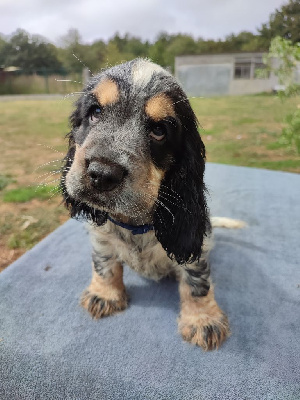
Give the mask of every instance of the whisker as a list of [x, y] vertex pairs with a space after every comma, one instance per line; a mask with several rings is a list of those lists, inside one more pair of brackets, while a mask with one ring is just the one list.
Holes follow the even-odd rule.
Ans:
[[173, 105], [177, 104], [181, 102], [189, 102], [189, 99], [193, 99], [200, 98], [204, 99], [204, 97], [200, 97], [192, 96], [188, 98], [184, 98], [179, 100], [172, 103]]
[[[132, 199], [126, 199], [118, 198], [116, 203], [116, 207], [120, 209], [121, 213], [127, 212], [129, 214], [133, 213], [130, 211], [133, 210], [141, 220], [142, 224], [144, 224], [145, 223], [144, 218], [144, 216], [139, 209], [136, 203], [137, 202], [132, 201]], [[141, 207], [147, 212], [148, 210], [141, 205], [138, 206]]]
[[54, 192], [58, 193], [60, 188], [59, 185], [57, 185], [53, 187], [49, 192], [50, 193]]
[[[48, 179], [52, 179], [58, 172], [56, 172], [54, 173], [48, 174], [45, 178], [40, 181], [37, 186], [42, 186], [43, 184], [47, 185], [52, 182], [54, 181], [48, 181]], [[37, 183], [37, 179], [35, 179], [35, 183]], [[60, 180], [60, 178], [55, 179], [58, 180]]]
[[[147, 198], [145, 193], [143, 192], [139, 192], [138, 194], [140, 197]], [[163, 222], [159, 215], [160, 214], [157, 214], [159, 221], [165, 226], [167, 226], [166, 223]], [[153, 196], [151, 196], [155, 199], [153, 200], [157, 199]], [[148, 211], [150, 211], [146, 209], [146, 208], [144, 209]], [[155, 205], [155, 200], [154, 203]]]
[[49, 198], [48, 201], [50, 201], [53, 197], [59, 193], [59, 188], [56, 193], [55, 191]]
[[[176, 206], [179, 206], [179, 203], [174, 203], [174, 202], [170, 200], [171, 199], [165, 196], [168, 196], [175, 200], [178, 200], [178, 198], [176, 198], [166, 193], [165, 195], [164, 193], [160, 191], [159, 194], [159, 198], [160, 198], [167, 201], [172, 204]], [[179, 201], [180, 200], [183, 205], [183, 201], [180, 197]], [[154, 198], [156, 197], [152, 195], [153, 199]]]
[[163, 184], [160, 184], [160, 188], [161, 187], [167, 188], [166, 189], [171, 191], [175, 194], [180, 197], [179, 193], [175, 191], [169, 187]]
[[71, 93], [70, 93], [66, 95], [63, 96], [64, 100], [65, 99], [72, 96], [84, 94], [84, 92], [73, 92]]
[[[183, 199], [182, 198], [178, 193], [171, 189], [167, 186], [162, 184], [160, 184], [159, 194], [161, 195], [162, 194], [169, 197], [173, 198], [174, 200], [178, 200], [183, 203]], [[148, 182], [144, 184], [148, 186], [156, 187], [155, 185], [150, 182]], [[174, 194], [171, 194], [167, 192], [167, 190], [171, 190]], [[165, 190], [165, 191], [161, 189], [162, 188], [166, 189]], [[146, 187], [145, 185], [144, 187]]]
[[53, 180], [46, 183], [42, 183], [37, 185], [37, 188], [43, 187], [47, 187], [48, 186], [52, 183], [55, 182], [60, 181], [60, 178]]
[[75, 83], [82, 84], [82, 82], [69, 79], [55, 79], [55, 81], [60, 82], [71, 82]]
[[39, 169], [43, 167], [53, 163], [56, 162], [61, 162], [62, 164], [63, 160], [61, 159], [56, 159], [58, 160], [53, 160], [43, 164], [39, 166], [35, 169], [34, 170], [33, 172], [35, 172]]
[[47, 175], [46, 180], [47, 178], [47, 177], [53, 175], [57, 174], [61, 172], [59, 168], [58, 170], [56, 170], [50, 171], [38, 176], [35, 180], [35, 183], [38, 179], [42, 178], [42, 177]]
[[66, 154], [62, 152], [55, 149], [54, 148], [44, 144], [37, 144], [38, 146], [42, 146], [53, 151], [63, 155]]
[[154, 196], [149, 193], [145, 192], [142, 194], [147, 197], [147, 196], [151, 198], [153, 201], [154, 199], [154, 203], [160, 205], [164, 208], [170, 213], [172, 217], [173, 223], [175, 222], [175, 217], [173, 213], [171, 211], [163, 202], [159, 200]]
[[82, 62], [79, 58], [80, 57], [77, 57], [73, 52], [72, 55], [85, 67], [86, 67], [91, 74], [91, 76], [95, 77], [94, 76], [94, 75], [91, 70], [87, 67], [85, 63]]

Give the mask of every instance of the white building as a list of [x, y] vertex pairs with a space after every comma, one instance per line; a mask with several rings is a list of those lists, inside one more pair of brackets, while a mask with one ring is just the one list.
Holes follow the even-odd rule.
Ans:
[[179, 56], [175, 58], [175, 75], [188, 95], [189, 96], [207, 96], [230, 95], [251, 94], [263, 92], [270, 92], [278, 88], [278, 79], [273, 72], [265, 74], [264, 78], [259, 77], [258, 70], [264, 68], [263, 59], [264, 53], [239, 53], [212, 55]]

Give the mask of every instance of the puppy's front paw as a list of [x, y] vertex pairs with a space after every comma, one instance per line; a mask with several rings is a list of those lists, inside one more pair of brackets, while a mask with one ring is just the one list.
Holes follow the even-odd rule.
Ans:
[[178, 322], [178, 327], [183, 339], [195, 345], [202, 347], [205, 351], [217, 349], [225, 340], [230, 334], [230, 330], [228, 320], [225, 314], [221, 312], [218, 317], [212, 317], [208, 315], [201, 315], [197, 318], [194, 316], [180, 316]]
[[90, 314], [94, 319], [99, 319], [105, 316], [112, 315], [118, 312], [122, 311], [127, 308], [128, 304], [128, 297], [125, 291], [122, 293], [118, 299], [104, 299], [100, 297], [96, 294], [90, 292], [88, 289], [83, 292], [81, 299], [81, 304]]

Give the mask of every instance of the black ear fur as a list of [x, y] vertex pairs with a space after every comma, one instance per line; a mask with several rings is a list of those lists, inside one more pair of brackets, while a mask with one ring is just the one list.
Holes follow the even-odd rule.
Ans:
[[175, 259], [180, 264], [193, 262], [200, 259], [204, 235], [210, 230], [210, 225], [205, 194], [206, 190], [203, 179], [205, 166], [205, 147], [200, 137], [197, 127], [198, 126], [196, 117], [187, 99], [185, 101], [177, 102], [176, 114], [181, 118], [183, 139], [182, 147], [183, 145], [182, 153], [180, 157], [166, 174], [159, 191], [158, 200], [158, 206], [155, 212], [154, 219], [154, 225], [156, 236], [171, 259]]

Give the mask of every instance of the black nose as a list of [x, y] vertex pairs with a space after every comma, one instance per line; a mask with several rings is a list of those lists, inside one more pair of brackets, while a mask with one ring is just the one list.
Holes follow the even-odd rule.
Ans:
[[126, 174], [126, 170], [121, 166], [117, 164], [113, 163], [106, 163], [96, 160], [98, 161], [92, 161], [88, 163], [87, 170], [87, 174], [89, 178], [91, 185], [100, 192], [105, 191], [111, 191], [120, 184], [123, 180]]

